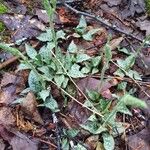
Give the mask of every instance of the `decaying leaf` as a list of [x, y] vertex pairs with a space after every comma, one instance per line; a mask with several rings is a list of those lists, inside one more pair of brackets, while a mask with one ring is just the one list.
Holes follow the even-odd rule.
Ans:
[[77, 124], [82, 124], [86, 122], [88, 118], [91, 114], [88, 110], [85, 109], [81, 106], [75, 102], [73, 101], [72, 103], [71, 101], [68, 107], [68, 108], [70, 115], [72, 115], [75, 120]]
[[107, 2], [110, 7], [120, 5], [122, 0], [110, 0], [112, 1], [108, 0], [103, 0], [106, 2]]
[[144, 1], [140, 0], [132, 0], [129, 4], [127, 1], [128, 7], [123, 11], [122, 12], [122, 17], [124, 18], [128, 18], [126, 17], [132, 16], [132, 18], [135, 14], [135, 13], [139, 14], [145, 11], [144, 6], [145, 8], [145, 4]]
[[78, 86], [81, 90], [82, 91], [85, 93], [86, 93], [86, 90], [94, 90], [98, 92], [105, 98], [111, 99], [109, 98], [113, 97], [111, 95], [111, 93], [109, 89], [110, 88], [113, 86], [117, 85], [118, 81], [115, 79], [109, 80], [111, 81], [105, 81], [102, 87], [101, 91], [99, 91], [100, 80], [94, 78], [89, 77], [79, 80], [79, 82], [77, 84]]
[[[46, 12], [46, 10], [38, 9], [36, 9], [36, 12], [35, 12], [38, 17], [38, 19], [44, 22], [45, 23], [49, 23], [49, 18]], [[56, 24], [60, 24], [61, 23], [57, 13], [55, 13], [54, 16], [54, 21]]]
[[150, 21], [148, 20], [140, 21], [140, 19], [137, 23], [136, 21], [136, 24], [142, 31], [146, 31], [146, 36], [150, 35]]
[[5, 144], [3, 140], [3, 139], [0, 138], [0, 146], [1, 150], [5, 150]]
[[11, 145], [13, 150], [37, 150], [38, 148], [38, 142], [34, 140], [30, 139], [25, 135], [24, 135], [21, 133], [16, 131], [15, 133], [15, 131], [11, 131], [9, 128], [9, 130], [3, 126], [1, 124], [0, 129], [0, 136]]
[[150, 134], [148, 130], [147, 129], [143, 129], [142, 131], [134, 135], [128, 137], [128, 142], [129, 150], [133, 150], [137, 149], [142, 150], [150, 150], [150, 139], [149, 138]]
[[14, 116], [11, 108], [9, 107], [1, 107], [0, 110], [0, 124], [5, 126], [6, 127], [15, 126], [16, 122], [16, 120], [15, 116]]
[[25, 38], [29, 38], [38, 36], [40, 33], [40, 32], [45, 30], [45, 25], [41, 23], [41, 22], [34, 18], [31, 17], [33, 16], [25, 15], [27, 16], [21, 15], [14, 15], [14, 16], [10, 14], [1, 14], [0, 17], [0, 21], [2, 21], [6, 26], [9, 30], [14, 31], [15, 31], [13, 35], [12, 33], [12, 37], [13, 41], [15, 41]]
[[18, 74], [9, 73], [5, 73], [3, 76], [2, 81], [1, 79], [1, 83], [0, 87], [1, 85], [0, 96], [0, 103], [6, 104], [10, 104], [11, 103], [16, 99], [18, 98], [18, 94], [25, 88], [25, 79], [26, 81], [25, 77], [21, 76], [18, 72]]
[[43, 121], [37, 109], [38, 106], [35, 95], [31, 92], [29, 92], [26, 97], [22, 102], [21, 105], [23, 109], [22, 110], [28, 115], [30, 116], [28, 117], [32, 117], [33, 120], [41, 124], [43, 124]]
[[110, 44], [110, 49], [113, 50], [115, 50], [120, 44], [123, 40], [123, 37], [121, 37], [111, 40], [109, 46]]
[[91, 136], [86, 139], [85, 143], [88, 145], [89, 149], [93, 150], [94, 149], [95, 149], [97, 145], [97, 141], [99, 140], [99, 136], [97, 135], [93, 135], [95, 136]]

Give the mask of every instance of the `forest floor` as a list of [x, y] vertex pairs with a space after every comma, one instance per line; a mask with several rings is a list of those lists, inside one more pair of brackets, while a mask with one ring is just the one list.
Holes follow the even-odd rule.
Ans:
[[85, 150], [150, 150], [150, 55], [150, 20], [148, 7], [143, 0], [68, 0], [64, 1], [32, 0], [0, 0], [0, 104], [0, 150]]

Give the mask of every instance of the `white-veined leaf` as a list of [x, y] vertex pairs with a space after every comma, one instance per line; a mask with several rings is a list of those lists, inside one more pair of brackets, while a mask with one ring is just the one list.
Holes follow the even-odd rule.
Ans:
[[76, 62], [78, 63], [91, 59], [91, 57], [86, 54], [82, 54], [78, 53], [80, 54], [77, 54], [76, 60], [77, 58]]
[[27, 54], [31, 59], [35, 59], [36, 58], [37, 54], [36, 50], [31, 46], [27, 44], [25, 44], [25, 47]]
[[104, 145], [105, 150], [114, 150], [115, 144], [113, 136], [107, 133], [104, 133], [102, 134]]

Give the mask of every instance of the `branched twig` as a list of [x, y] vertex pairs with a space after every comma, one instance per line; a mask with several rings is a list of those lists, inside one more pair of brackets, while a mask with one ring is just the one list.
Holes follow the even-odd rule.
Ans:
[[140, 42], [142, 42], [144, 41], [140, 38], [139, 38], [136, 36], [130, 33], [128, 33], [122, 30], [115, 26], [113, 26], [109, 23], [105, 21], [105, 20], [98, 16], [96, 16], [92, 14], [90, 14], [86, 12], [80, 11], [74, 8], [69, 5], [63, 0], [62, 3], [63, 1], [63, 5], [69, 9], [77, 14], [89, 17], [99, 22], [103, 25], [113, 30], [123, 34], [134, 39], [135, 39]]

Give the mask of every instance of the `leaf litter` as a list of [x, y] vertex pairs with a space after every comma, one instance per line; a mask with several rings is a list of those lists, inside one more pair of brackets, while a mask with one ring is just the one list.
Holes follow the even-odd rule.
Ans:
[[[77, 33], [72, 35], [72, 30], [66, 41], [64, 33], [59, 38], [64, 40], [66, 44], [75, 41], [68, 49], [71, 54], [69, 54], [67, 59], [71, 60], [71, 64], [67, 66], [69, 75], [75, 79], [75, 82], [80, 90], [68, 88], [67, 90], [73, 90], [71, 94], [80, 102], [93, 109], [102, 110], [103, 114], [106, 119], [104, 122], [98, 116], [94, 116], [91, 112], [67, 97], [55, 88], [55, 90], [49, 85], [43, 92], [44, 96], [31, 92], [32, 89], [35, 93], [38, 87], [33, 86], [33, 82], [29, 82], [30, 88], [22, 92], [27, 86], [27, 75], [21, 75], [17, 73], [4, 73], [1, 82], [0, 100], [1, 106], [0, 121], [2, 125], [0, 131], [1, 137], [11, 145], [13, 149], [38, 149], [38, 145], [39, 141], [34, 136], [32, 140], [26, 134], [34, 135], [41, 131], [40, 141], [44, 141], [44, 147], [48, 144], [47, 148], [52, 146], [55, 147], [51, 142], [57, 143], [59, 145], [54, 137], [58, 138], [60, 134], [57, 130], [57, 126], [61, 123], [61, 134], [64, 137], [62, 145], [66, 150], [70, 141], [70, 148], [85, 149], [85, 147], [89, 147], [89, 149], [114, 149], [114, 139], [111, 135], [115, 136], [119, 133], [125, 133], [124, 128], [119, 124], [123, 119], [122, 115], [118, 114], [118, 112], [129, 114], [126, 117], [127, 120], [133, 118], [133, 120], [138, 119], [136, 115], [130, 116], [132, 109], [128, 109], [127, 105], [146, 106], [136, 99], [129, 95], [123, 96], [126, 90], [131, 89], [130, 93], [137, 93], [139, 92], [134, 90], [133, 82], [129, 83], [128, 82], [124, 84], [120, 83], [126, 76], [135, 78], [135, 74], [132, 69], [133, 65], [127, 66], [125, 62], [130, 60], [127, 51], [123, 50], [119, 52], [115, 50], [120, 47], [124, 41], [127, 43], [126, 38], [118, 36], [118, 35], [110, 30], [108, 31], [100, 26], [96, 29], [93, 22], [88, 17], [87, 26], [85, 23], [83, 17], [78, 26], [77, 25], [77, 16], [68, 14], [68, 10], [61, 6], [57, 11], [57, 15], [55, 19], [57, 23], [57, 28], [64, 28], [67, 32], [73, 25]], [[105, 0], [101, 1], [91, 0], [87, 3], [84, 3], [83, 7], [90, 9], [95, 13], [107, 19], [111, 24], [123, 29], [128, 32], [136, 33], [143, 39], [144, 35], [149, 35], [148, 28], [145, 28], [148, 19], [144, 17], [144, 21], [135, 22], [141, 19], [141, 15], [145, 17], [145, 12], [144, 3], [134, 0], [130, 4], [124, 1], [126, 7], [122, 8], [123, 4], [120, 0], [116, 1], [109, 1]], [[42, 9], [36, 9], [36, 15], [38, 19], [33, 15], [26, 15], [25, 11], [21, 15], [15, 14], [6, 14], [0, 15], [0, 19], [4, 22], [6, 26], [12, 33], [12, 40], [16, 41], [19, 39], [25, 38], [29, 40], [38, 36], [45, 28], [48, 22], [48, 17]], [[49, 72], [57, 74], [54, 79], [49, 79], [55, 82], [61, 87], [67, 85], [69, 82], [65, 71], [59, 68], [54, 61], [49, 62], [45, 61], [44, 64], [44, 68], [41, 68], [40, 53], [31, 51], [32, 55], [28, 53], [28, 55], [33, 61], [36, 67], [45, 75]], [[97, 75], [97, 70], [101, 69], [107, 62], [108, 64], [105, 54], [101, 59], [99, 56], [99, 52], [104, 52], [104, 43], [107, 42], [107, 37], [111, 32], [112, 36], [109, 44], [113, 54], [118, 55], [125, 58], [125, 59], [119, 62], [119, 72], [116, 78], [112, 73], [109, 78], [109, 73], [117, 70], [112, 64], [111, 66], [113, 71], [106, 70], [104, 73], [104, 78], [102, 87], [99, 87], [100, 83], [100, 74]], [[140, 146], [145, 149], [149, 147], [146, 139], [138, 134], [146, 136], [144, 134], [150, 130], [146, 129], [141, 130], [139, 129], [137, 134], [132, 130], [133, 135], [129, 136], [127, 131], [126, 133], [129, 140], [128, 144], [130, 149], [136, 149]], [[63, 130], [70, 130], [74, 128], [77, 129], [83, 129], [77, 134], [76, 138], [72, 138]], [[30, 73], [30, 77], [37, 84], [36, 86], [42, 84], [35, 74]], [[108, 123], [108, 128], [101, 128], [99, 123], [102, 121], [104, 124]], [[82, 95], [82, 91], [91, 100], [89, 101], [85, 101], [85, 97]], [[65, 45], [60, 44], [65, 54], [67, 54]], [[131, 68], [129, 75], [122, 69]], [[47, 112], [43, 115], [48, 119], [44, 120], [39, 113]], [[101, 134], [100, 139], [98, 136], [90, 134], [90, 132]], [[101, 4], [92, 9], [90, 4]], [[63, 55], [59, 52], [57, 55], [64, 61]], [[65, 99], [65, 105], [60, 107], [62, 99]], [[116, 125], [117, 131], [113, 128], [110, 128], [109, 125]], [[142, 95], [141, 94], [140, 98], [145, 100], [149, 98]], [[118, 105], [114, 102], [114, 98], [121, 102]], [[109, 11], [107, 13], [106, 9], [115, 11], [111, 15]], [[45, 42], [51, 42], [54, 40], [48, 38]], [[69, 131], [72, 135], [76, 133], [75, 131]], [[138, 146], [139, 140], [142, 140], [142, 144]], [[52, 117], [56, 112], [57, 119]], [[76, 53], [80, 53], [83, 52], [85, 53], [76, 56]], [[2, 147], [5, 147], [5, 145], [2, 140]], [[103, 32], [94, 34], [99, 30]], [[24, 69], [29, 69], [27, 64]], [[58, 125], [54, 120], [59, 120]], [[97, 11], [98, 7], [100, 7], [101, 11]], [[97, 55], [97, 59], [91, 59]], [[12, 106], [17, 108], [15, 112]], [[82, 38], [88, 41], [82, 41], [81, 38]], [[133, 124], [129, 120], [128, 124]], [[121, 98], [117, 97], [116, 92]], [[110, 56], [109, 50], [107, 56]], [[47, 58], [42, 55], [43, 59]], [[119, 76], [122, 72], [123, 76]], [[124, 143], [127, 142], [123, 138]], [[44, 103], [41, 105], [41, 100]], [[56, 101], [59, 101], [57, 106]], [[58, 113], [59, 110], [63, 113]], [[28, 134], [21, 133], [22, 131]], [[130, 42], [133, 44], [134, 40]], [[113, 56], [112, 61], [115, 60]], [[135, 100], [137, 103], [133, 104]], [[132, 129], [132, 127], [128, 127], [127, 128]], [[89, 31], [93, 28], [93, 31]], [[48, 108], [52, 111], [47, 110]]]

